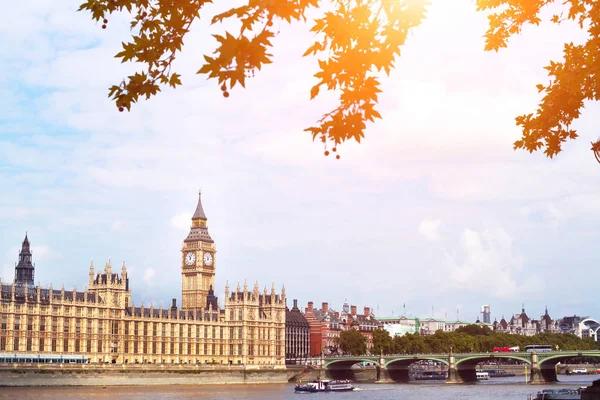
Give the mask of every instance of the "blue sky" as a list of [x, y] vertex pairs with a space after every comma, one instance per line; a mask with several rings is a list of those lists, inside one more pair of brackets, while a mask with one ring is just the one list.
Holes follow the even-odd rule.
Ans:
[[565, 152], [553, 160], [512, 150], [512, 142], [520, 136], [513, 117], [534, 110], [539, 98], [534, 84], [546, 82], [543, 67], [551, 59], [559, 59], [564, 40], [581, 40], [581, 34], [571, 27], [549, 25], [528, 29], [499, 54], [482, 52], [486, 20], [469, 1], [433, 1], [427, 21], [412, 33], [392, 76], [384, 80], [380, 109], [384, 119], [369, 127], [364, 144], [343, 144], [341, 161], [323, 157], [323, 148], [304, 133], [333, 103], [331, 94], [308, 101], [317, 60], [300, 58], [311, 38], [305, 27], [283, 25], [274, 49], [275, 63], [265, 68], [244, 90], [235, 89], [229, 99], [222, 98], [216, 84], [194, 74], [213, 45], [206, 22], [195, 26], [176, 65], [185, 86], [136, 105], [130, 113], [118, 113], [106, 96], [109, 87], [135, 68], [112, 58], [127, 36], [128, 24], [124, 17], [111, 17], [107, 31], [92, 23], [87, 14], [77, 13], [78, 1], [63, 1], [56, 5], [39, 0], [7, 6], [0, 38], [6, 49], [0, 56], [0, 270], [2, 281], [11, 281], [21, 241], [28, 230], [36, 264], [36, 280], [45, 285], [85, 288], [91, 260], [100, 269], [110, 257], [114, 266], [127, 262], [135, 302], [168, 303], [172, 297], [180, 297], [180, 251], [201, 186], [210, 230], [218, 248], [216, 291], [222, 297], [223, 285], [258, 281], [261, 287], [285, 284], [288, 295], [302, 303], [327, 301], [339, 309], [345, 298], [360, 308], [368, 304], [380, 315], [399, 314], [405, 302], [409, 313], [422, 316], [453, 317], [475, 320], [481, 304], [491, 304], [493, 317], [510, 316], [524, 304], [530, 315], [541, 315], [547, 304], [552, 316], [600, 314], [595, 296], [598, 261], [600, 170], [588, 147], [598, 137], [599, 105], [588, 104], [576, 126], [582, 138], [565, 146]]

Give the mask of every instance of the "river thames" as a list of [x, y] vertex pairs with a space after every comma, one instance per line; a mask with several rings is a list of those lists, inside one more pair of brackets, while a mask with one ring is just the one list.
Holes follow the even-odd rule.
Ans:
[[561, 383], [541, 385], [527, 385], [521, 382], [524, 377], [504, 378], [496, 378], [472, 384], [449, 385], [442, 382], [428, 383], [417, 382], [406, 384], [354, 384], [360, 390], [353, 392], [326, 394], [294, 394], [294, 384], [269, 385], [201, 386], [155, 386], [133, 387], [38, 387], [20, 388], [6, 387], [0, 388], [0, 399], [38, 400], [47, 399], [65, 400], [69, 399], [158, 400], [200, 399], [205, 400], [280, 400], [297, 399], [298, 395], [305, 399], [316, 398], [314, 399], [333, 398], [343, 400], [362, 400], [366, 399], [379, 400], [397, 399], [408, 400], [418, 400], [425, 399], [446, 400], [463, 399], [467, 400], [486, 399], [525, 400], [531, 395], [544, 388], [580, 387], [589, 385], [599, 376], [560, 376]]

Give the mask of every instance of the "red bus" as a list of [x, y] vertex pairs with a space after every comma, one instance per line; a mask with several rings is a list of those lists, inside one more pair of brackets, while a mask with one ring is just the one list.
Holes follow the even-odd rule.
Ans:
[[520, 350], [518, 346], [513, 346], [515, 347], [495, 347], [493, 348], [493, 352], [517, 352]]

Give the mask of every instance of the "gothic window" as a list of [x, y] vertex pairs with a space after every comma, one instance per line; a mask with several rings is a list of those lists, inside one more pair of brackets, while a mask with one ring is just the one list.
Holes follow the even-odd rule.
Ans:
[[112, 328], [111, 331], [113, 335], [118, 335], [119, 331], [119, 322], [117, 321], [111, 321]]
[[18, 331], [19, 329], [20, 331], [20, 323], [21, 319], [20, 315], [16, 315], [15, 318], [14, 326], [14, 330]]

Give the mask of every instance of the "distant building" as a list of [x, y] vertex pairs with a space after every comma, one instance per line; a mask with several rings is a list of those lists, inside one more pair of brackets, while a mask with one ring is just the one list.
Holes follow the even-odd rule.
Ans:
[[570, 334], [574, 334], [581, 337], [581, 331], [579, 326], [581, 322], [588, 317], [581, 317], [574, 315], [573, 316], [565, 317], [559, 320], [559, 329], [561, 333]]
[[558, 321], [552, 320], [546, 307], [545, 314], [538, 320], [531, 319], [526, 313], [523, 306], [521, 313], [512, 316], [512, 318], [507, 322], [503, 317], [500, 322], [496, 321], [492, 324], [494, 331], [505, 333], [532, 336], [541, 333], [556, 333], [560, 332]]
[[381, 323], [374, 316], [369, 307], [364, 307], [364, 314], [357, 314], [357, 306], [351, 305], [345, 302], [342, 308], [342, 312], [338, 312], [330, 309], [328, 302], [322, 302], [322, 309], [316, 309], [312, 300], [305, 309], [305, 317], [310, 326], [310, 354], [316, 356], [322, 353], [327, 354], [334, 354], [338, 352], [337, 337], [338, 339], [342, 330], [355, 329], [365, 336], [367, 340], [367, 349], [372, 348], [372, 332], [382, 327]]
[[310, 357], [310, 326], [304, 315], [302, 313], [297, 306], [297, 299], [293, 299], [293, 306], [291, 310], [286, 308], [286, 340], [285, 344], [286, 360], [294, 360], [306, 358]]
[[389, 332], [392, 337], [398, 336], [402, 336], [410, 332], [410, 334], [419, 332], [420, 322], [418, 318], [402, 316], [396, 317], [379, 317], [378, 320], [382, 325], [383, 328]]
[[481, 307], [481, 311], [483, 320], [482, 322], [488, 324], [492, 323], [491, 322], [491, 312], [490, 305], [484, 305]]

